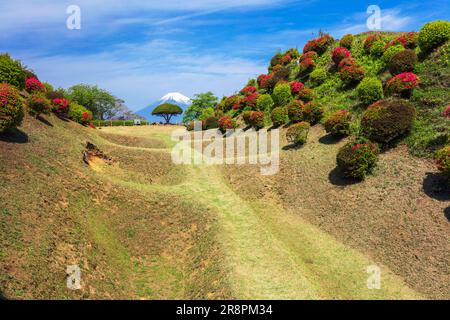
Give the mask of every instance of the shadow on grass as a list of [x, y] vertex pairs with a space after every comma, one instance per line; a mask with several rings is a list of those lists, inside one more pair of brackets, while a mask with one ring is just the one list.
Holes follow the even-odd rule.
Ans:
[[53, 124], [51, 123], [46, 119], [40, 115], [35, 118], [44, 124], [48, 126], [53, 127]]
[[450, 222], [450, 206], [444, 209], [444, 215], [449, 222]]
[[442, 201], [446, 201], [450, 200], [450, 186], [447, 182], [447, 179], [442, 174], [434, 173], [428, 173], [424, 179], [423, 184], [423, 189], [426, 194], [430, 197], [437, 200]]
[[284, 151], [291, 150], [296, 150], [301, 149], [304, 145], [304, 143], [295, 143], [287, 145], [283, 147], [282, 146], [282, 150], [286, 150]]
[[11, 128], [6, 131], [5, 132], [0, 134], [0, 141], [2, 141], [12, 143], [23, 144], [28, 142], [29, 140], [28, 135], [19, 129], [15, 128]]
[[356, 184], [361, 182], [362, 180], [361, 179], [357, 179], [345, 177], [341, 171], [338, 167], [336, 167], [330, 172], [328, 177], [331, 184], [338, 186], [348, 186]]
[[326, 134], [328, 135], [322, 136], [319, 140], [319, 142], [326, 145], [331, 145], [339, 143], [343, 138], [343, 136], [337, 136], [330, 134]]

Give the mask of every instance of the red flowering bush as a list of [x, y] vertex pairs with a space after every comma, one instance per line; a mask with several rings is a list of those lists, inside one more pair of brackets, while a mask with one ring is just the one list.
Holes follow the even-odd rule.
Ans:
[[342, 47], [338, 47], [334, 49], [332, 53], [332, 59], [335, 64], [338, 65], [343, 59], [350, 58], [351, 55], [349, 50], [345, 48]]
[[330, 36], [326, 34], [318, 38], [311, 40], [305, 44], [304, 48], [303, 49], [303, 53], [306, 53], [311, 51], [315, 51], [318, 55], [322, 55], [327, 50], [328, 46], [332, 44], [334, 39]]
[[345, 67], [357, 65], [355, 60], [352, 58], [345, 58], [341, 60], [338, 66], [338, 71], [342, 70]]
[[228, 112], [229, 110], [233, 109], [235, 105], [239, 103], [239, 97], [235, 95], [228, 97], [224, 100], [223, 105], [223, 110], [224, 112]]
[[354, 38], [352, 34], [345, 34], [341, 39], [339, 43], [340, 47], [344, 47], [345, 48], [350, 49], [353, 43]]
[[273, 74], [271, 73], [266, 75], [264, 74], [260, 74], [262, 75], [258, 76], [257, 81], [259, 88], [263, 89], [267, 89], [270, 80], [273, 76]]
[[314, 51], [309, 51], [305, 53], [301, 55], [301, 56], [299, 60], [300, 62], [307, 59], [310, 59], [314, 61], [318, 58], [318, 54]]
[[376, 42], [381, 40], [381, 38], [379, 34], [372, 34], [374, 35], [370, 35], [364, 40], [363, 45], [364, 50], [366, 54], [370, 54], [370, 50], [372, 45]]
[[357, 83], [363, 79], [365, 74], [365, 71], [360, 66], [354, 65], [350, 65], [352, 66], [346, 66], [341, 69], [339, 73], [340, 78], [344, 83], [344, 84], [348, 85], [352, 84]]
[[251, 94], [255, 93], [257, 90], [257, 88], [253, 86], [247, 86], [243, 88], [240, 92], [242, 95], [249, 96]]
[[292, 100], [287, 106], [287, 111], [289, 120], [294, 123], [299, 122], [303, 120], [304, 104], [302, 101], [298, 100]]
[[303, 120], [308, 122], [313, 125], [319, 122], [323, 116], [324, 110], [321, 105], [313, 101], [310, 101], [304, 105], [303, 112]]
[[412, 92], [419, 84], [419, 78], [414, 73], [410, 72], [405, 72], [397, 75], [391, 78], [387, 82], [386, 87], [386, 91], [388, 95], [398, 95], [404, 98], [408, 98], [411, 96]]
[[445, 107], [443, 114], [443, 116], [450, 119], [450, 106], [446, 106], [448, 107]]
[[240, 105], [242, 108], [246, 108], [252, 110], [256, 109], [257, 102], [258, 96], [259, 98], [259, 93], [255, 92], [253, 93], [252, 93], [247, 96], [240, 101]]
[[442, 173], [448, 177], [450, 182], [450, 145], [448, 145], [443, 148], [437, 151], [436, 156], [436, 161], [438, 168]]
[[220, 118], [218, 122], [219, 122], [219, 128], [222, 133], [224, 133], [228, 130], [234, 129], [236, 126], [236, 124], [234, 120], [229, 116], [224, 116]]
[[310, 127], [310, 124], [307, 122], [300, 122], [292, 125], [287, 129], [286, 134], [286, 138], [289, 143], [296, 144], [302, 144], [306, 143]]
[[28, 105], [30, 114], [36, 116], [36, 117], [40, 115], [41, 114], [46, 114], [50, 112], [51, 108], [51, 104], [49, 100], [45, 97], [45, 95], [38, 93], [33, 93], [29, 98]]
[[310, 73], [314, 70], [315, 64], [314, 60], [308, 58], [301, 61], [300, 60], [299, 69], [299, 75], [309, 74]]
[[66, 118], [68, 115], [70, 103], [70, 101], [64, 98], [60, 98], [52, 100], [53, 105], [53, 109], [54, 111], [59, 117]]
[[264, 112], [260, 111], [254, 111], [250, 113], [249, 121], [251, 126], [258, 130], [264, 127], [264, 119], [265, 115]]
[[331, 133], [332, 135], [339, 136], [344, 136], [350, 134], [350, 125], [352, 118], [352, 114], [347, 110], [340, 110], [333, 113], [328, 116], [325, 120], [324, 125], [327, 133]]
[[28, 92], [43, 91], [45, 91], [45, 88], [43, 84], [36, 78], [29, 78], [27, 79], [26, 80], [25, 87]]
[[395, 45], [401, 45], [406, 48], [409, 49], [414, 49], [417, 45], [418, 37], [418, 33], [416, 32], [409, 32], [403, 34], [399, 37], [395, 39], [392, 40], [385, 45], [385, 49]]
[[282, 57], [281, 62], [284, 65], [288, 65], [292, 60], [292, 58], [290, 54], [286, 54]]
[[302, 82], [297, 81], [293, 81], [290, 83], [291, 89], [291, 93], [294, 97], [296, 95], [301, 91], [299, 90], [303, 89], [304, 85]]
[[379, 149], [377, 145], [363, 138], [359, 138], [344, 145], [338, 152], [336, 159], [338, 168], [344, 176], [359, 179], [364, 179], [365, 176], [372, 171], [375, 166], [378, 159]]
[[309, 102], [313, 100], [314, 98], [314, 91], [311, 89], [306, 87], [302, 87], [298, 92], [296, 95], [296, 98], [303, 101], [304, 102]]
[[95, 125], [93, 123], [89, 123], [88, 126], [93, 129], [96, 129]]
[[9, 128], [10, 128], [19, 126], [22, 122], [24, 116], [23, 105], [21, 98], [18, 91], [13, 87], [3, 82], [0, 86], [0, 134]]

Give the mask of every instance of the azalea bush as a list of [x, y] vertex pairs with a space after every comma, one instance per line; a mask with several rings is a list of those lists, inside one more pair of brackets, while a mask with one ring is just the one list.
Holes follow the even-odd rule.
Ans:
[[386, 93], [389, 95], [396, 95], [400, 96], [404, 98], [409, 98], [411, 95], [413, 90], [418, 87], [419, 83], [419, 78], [414, 73], [410, 72], [404, 72], [406, 73], [401, 73], [389, 79], [386, 84]]
[[381, 41], [381, 36], [378, 34], [373, 34], [371, 35], [370, 35], [364, 40], [363, 45], [364, 50], [366, 54], [370, 54], [371, 47], [375, 42], [380, 41]]
[[301, 100], [304, 102], [309, 102], [313, 100], [314, 98], [314, 92], [312, 89], [305, 87], [304, 87], [299, 90], [295, 97], [299, 100]]
[[446, 42], [450, 39], [450, 21], [438, 20], [439, 21], [430, 22], [426, 23], [422, 28], [419, 33], [418, 40], [418, 45], [422, 51], [427, 52], [432, 50], [438, 47]]
[[333, 62], [337, 65], [344, 59], [346, 58], [350, 58], [351, 55], [349, 50], [345, 48], [341, 47], [338, 47], [334, 49], [332, 53], [332, 58]]
[[67, 113], [68, 118], [76, 122], [81, 124], [86, 125], [92, 120], [92, 112], [91, 112], [87, 109], [85, 107], [73, 102], [72, 101], [69, 105], [68, 115]]
[[309, 134], [310, 124], [307, 122], [300, 122], [292, 125], [287, 129], [286, 134], [286, 138], [289, 143], [294, 144], [303, 144], [307, 142], [308, 132]]
[[253, 86], [247, 86], [243, 88], [240, 92], [240, 94], [244, 95], [245, 96], [249, 96], [251, 94], [255, 93], [257, 90], [257, 88]]
[[234, 120], [229, 116], [224, 116], [220, 118], [218, 122], [220, 131], [223, 133], [224, 133], [228, 130], [232, 130], [232, 129], [236, 128], [236, 124]]
[[16, 127], [21, 125], [24, 116], [23, 103], [18, 91], [13, 87], [3, 82], [0, 86], [0, 134], [10, 128]]
[[271, 113], [271, 120], [273, 124], [273, 125], [277, 127], [285, 124], [288, 120], [287, 109], [283, 107], [277, 107], [273, 109]]
[[50, 100], [48, 100], [44, 94], [40, 93], [35, 93], [29, 96], [28, 103], [29, 113], [34, 116], [38, 117], [41, 114], [48, 114], [51, 110], [51, 104]]
[[326, 81], [328, 75], [326, 70], [322, 68], [316, 68], [315, 70], [310, 73], [309, 78], [310, 81], [313, 86], [318, 86], [322, 84], [322, 83]]
[[339, 72], [339, 76], [343, 83], [347, 85], [349, 85], [354, 84], [359, 82], [364, 78], [365, 72], [363, 68], [357, 65], [353, 65], [349, 66], [346, 66], [341, 68]]
[[352, 58], [346, 58], [342, 60], [341, 61], [338, 66], [337, 70], [340, 71], [344, 68], [346, 67], [355, 66], [357, 65], [356, 61]]
[[289, 120], [294, 123], [299, 122], [303, 120], [304, 104], [301, 100], [292, 100], [287, 106], [287, 111]]
[[400, 45], [404, 47], [404, 48], [413, 49], [417, 46], [418, 38], [418, 33], [416, 32], [409, 32], [403, 34], [399, 37], [392, 40], [385, 45], [385, 49], [395, 45]]
[[257, 82], [260, 89], [267, 89], [269, 86], [270, 80], [273, 76], [272, 72], [271, 74], [262, 74], [257, 78]]
[[41, 92], [45, 91], [45, 86], [36, 78], [28, 78], [27, 80], [26, 78], [25, 86], [26, 90], [31, 93], [34, 92]]
[[345, 136], [350, 134], [350, 126], [352, 118], [352, 114], [348, 110], [344, 109], [345, 110], [340, 110], [333, 113], [328, 116], [324, 121], [324, 125], [326, 132], [336, 136]]
[[299, 74], [300, 76], [309, 74], [310, 73], [314, 70], [315, 66], [315, 63], [313, 59], [308, 58], [301, 61], [300, 60], [299, 67]]
[[435, 159], [436, 159], [437, 164], [438, 168], [442, 173], [448, 177], [450, 182], [450, 145], [448, 145], [437, 151]]
[[64, 98], [59, 98], [52, 100], [53, 107], [53, 111], [54, 111], [56, 115], [62, 118], [67, 118], [69, 110], [70, 102], [70, 101]]
[[20, 61], [15, 60], [11, 58], [8, 54], [0, 54], [0, 83], [7, 83], [19, 89], [23, 89], [25, 85], [25, 82], [27, 74]]
[[396, 46], [392, 46], [387, 49], [386, 49], [381, 58], [384, 64], [388, 64], [392, 58], [394, 56], [398, 53], [404, 51], [405, 49], [403, 46], [399, 45], [394, 45]]
[[304, 48], [303, 49], [303, 53], [306, 53], [312, 51], [316, 52], [319, 56], [326, 52], [327, 49], [333, 42], [334, 41], [332, 37], [326, 34], [318, 38], [311, 40], [305, 44]]
[[446, 106], [448, 107], [445, 107], [443, 114], [444, 117], [449, 118], [450, 118], [450, 106]]
[[272, 97], [274, 102], [276, 106], [281, 107], [287, 105], [291, 100], [292, 99], [291, 88], [290, 84], [286, 82], [287, 83], [280, 83], [276, 85], [273, 91]]
[[299, 90], [303, 89], [304, 85], [302, 82], [296, 81], [292, 81], [290, 84], [291, 88], [291, 92], [292, 96], [298, 95], [297, 94], [301, 91]]
[[391, 58], [387, 66], [391, 74], [395, 76], [401, 73], [414, 71], [416, 63], [417, 63], [418, 59], [417, 55], [414, 50], [408, 49], [396, 54]]
[[249, 122], [252, 127], [258, 130], [264, 128], [265, 121], [264, 120], [265, 116], [264, 112], [260, 111], [252, 111], [249, 118]]
[[339, 151], [336, 158], [337, 166], [344, 176], [357, 179], [364, 179], [366, 175], [372, 172], [377, 162], [379, 153], [379, 149], [377, 145], [364, 138], [359, 138], [345, 144]]
[[357, 95], [360, 101], [366, 106], [371, 104], [383, 98], [383, 87], [381, 82], [378, 78], [374, 77], [366, 77], [359, 83], [356, 89]]
[[345, 34], [341, 39], [339, 43], [340, 47], [342, 47], [350, 50], [353, 43], [354, 38], [352, 34]]
[[318, 56], [317, 52], [313, 51], [309, 51], [301, 55], [300, 59], [299, 60], [300, 62], [306, 60], [306, 59], [310, 59], [314, 61], [318, 58]]
[[313, 101], [310, 101], [304, 105], [303, 112], [303, 120], [308, 122], [313, 125], [314, 124], [318, 123], [322, 118], [324, 113], [324, 109], [323, 108], [320, 104]]
[[219, 128], [219, 120], [218, 118], [214, 116], [210, 116], [204, 120], [203, 126], [204, 130], [215, 129]]
[[263, 95], [259, 95], [256, 102], [256, 106], [257, 110], [262, 111], [269, 112], [273, 109], [274, 105], [274, 102], [270, 94], [261, 94]]
[[252, 112], [251, 110], [244, 110], [242, 113], [242, 118], [245, 124], [245, 125], [250, 126], [251, 126], [250, 117], [250, 116]]
[[223, 111], [226, 112], [227, 112], [233, 109], [233, 108], [239, 101], [239, 97], [235, 95], [228, 97], [224, 100], [223, 105]]
[[361, 120], [361, 130], [364, 136], [373, 141], [384, 144], [387, 144], [405, 135], [411, 130], [415, 115], [415, 108], [407, 100], [393, 99], [388, 100], [381, 100], [368, 107], [366, 111], [363, 114]]
[[377, 41], [373, 43], [370, 48], [370, 55], [375, 58], [379, 58], [384, 54], [385, 50], [385, 45], [383, 41]]

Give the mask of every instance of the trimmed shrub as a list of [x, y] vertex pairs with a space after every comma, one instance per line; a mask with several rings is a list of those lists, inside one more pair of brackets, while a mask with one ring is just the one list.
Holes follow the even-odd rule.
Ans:
[[350, 50], [353, 43], [353, 35], [351, 34], [345, 34], [341, 39], [339, 43], [340, 47], [342, 47]]
[[63, 118], [67, 118], [69, 110], [70, 102], [69, 100], [63, 98], [61, 99], [57, 98], [57, 99], [52, 100], [53, 108], [54, 113], [59, 117]]
[[278, 107], [274, 108], [271, 114], [271, 120], [274, 126], [278, 127], [279, 126], [283, 125], [288, 122], [288, 117], [286, 108], [281, 107]]
[[363, 138], [359, 138], [344, 145], [338, 152], [336, 159], [338, 169], [342, 172], [344, 176], [357, 179], [363, 179], [367, 174], [371, 173], [376, 164], [378, 159], [379, 149], [377, 145]]
[[310, 127], [310, 124], [307, 122], [300, 122], [292, 125], [287, 129], [286, 136], [287, 141], [292, 144], [302, 144], [306, 143]]
[[297, 99], [302, 101], [305, 102], [309, 102], [313, 100], [314, 98], [314, 92], [312, 89], [305, 87], [303, 87], [298, 93], [296, 96]]
[[338, 65], [343, 59], [350, 58], [351, 55], [349, 50], [345, 48], [342, 47], [338, 47], [334, 49], [332, 53], [332, 59], [335, 64]]
[[325, 119], [324, 124], [325, 129], [327, 133], [330, 133], [335, 136], [345, 136], [350, 134], [350, 125], [352, 118], [352, 114], [347, 110], [340, 110], [331, 114]]
[[272, 72], [271, 74], [264, 75], [266, 74], [261, 74], [259, 77], [258, 75], [257, 82], [260, 89], [267, 89], [269, 84], [269, 81], [273, 76]]
[[25, 81], [27, 76], [27, 74], [19, 61], [13, 59], [7, 54], [0, 54], [0, 83], [7, 83], [20, 89], [23, 89], [25, 85]]
[[381, 41], [377, 41], [371, 45], [370, 51], [370, 55], [373, 57], [378, 58], [380, 57], [384, 54], [385, 50], [385, 46], [384, 42]]
[[317, 86], [321, 85], [322, 83], [326, 81], [328, 75], [326, 70], [322, 68], [316, 68], [315, 70], [310, 73], [309, 78], [311, 82], [312, 85]]
[[378, 34], [373, 34], [371, 35], [370, 35], [364, 40], [363, 45], [364, 50], [366, 54], [370, 54], [370, 51], [373, 44], [378, 41], [381, 41], [381, 36]]
[[256, 93], [253, 93], [240, 100], [240, 106], [244, 109], [255, 110], [257, 105], [257, 100], [259, 96], [259, 93], [255, 92]]
[[314, 51], [319, 55], [321, 55], [326, 52], [327, 48], [334, 42], [333, 38], [327, 34], [324, 35], [318, 38], [311, 40], [305, 44], [304, 48], [303, 49], [303, 53], [308, 53], [306, 52]]
[[437, 164], [438, 168], [442, 173], [448, 177], [450, 182], [450, 145], [448, 145], [437, 151], [435, 159], [436, 159]]
[[348, 67], [357, 65], [356, 61], [352, 58], [345, 58], [339, 63], [338, 67], [338, 71], [341, 71], [344, 67]]
[[386, 84], [386, 93], [389, 95], [396, 95], [404, 98], [408, 98], [411, 96], [412, 92], [419, 84], [419, 78], [414, 73], [410, 72], [406, 72], [397, 75], [389, 79]]
[[85, 125], [89, 123], [92, 119], [92, 112], [85, 108], [85, 107], [73, 102], [71, 102], [69, 106], [68, 117], [72, 120], [81, 124]]
[[271, 58], [270, 65], [272, 67], [273, 67], [277, 65], [280, 65], [282, 63], [282, 59], [283, 57], [281, 53], [277, 53]]
[[45, 86], [36, 78], [28, 78], [27, 80], [26, 78], [25, 86], [26, 90], [31, 93], [34, 92], [44, 92], [45, 90]]
[[396, 46], [392, 46], [387, 49], [386, 49], [381, 58], [382, 61], [386, 64], [388, 64], [393, 56], [397, 55], [396, 54], [405, 50], [403, 46], [399, 45], [394, 45]]
[[396, 100], [382, 100], [368, 107], [366, 111], [363, 113], [361, 121], [361, 128], [363, 135], [373, 141], [384, 144], [389, 143], [409, 132], [413, 123], [415, 115], [415, 109], [408, 101], [394, 99]]
[[204, 120], [204, 130], [215, 129], [219, 128], [219, 120], [218, 118], [214, 116], [209, 116], [211, 117], [206, 118], [206, 120]]
[[64, 93], [61, 91], [48, 91], [44, 94], [46, 94], [47, 98], [51, 101], [55, 99], [64, 99], [65, 97]]
[[232, 129], [236, 128], [236, 124], [234, 120], [229, 116], [224, 116], [220, 118], [218, 122], [220, 131], [223, 133], [224, 133], [228, 130], [232, 130]]
[[299, 70], [299, 76], [306, 75], [310, 73], [314, 70], [315, 66], [315, 61], [309, 58], [308, 58], [301, 61], [300, 62], [298, 70]]
[[402, 34], [400, 37], [392, 40], [385, 45], [385, 49], [395, 45], [402, 45], [404, 48], [413, 49], [417, 46], [418, 37], [418, 33], [416, 32], [410, 32]]
[[16, 127], [21, 125], [24, 116], [23, 103], [18, 91], [13, 87], [3, 82], [0, 86], [0, 134], [10, 128]]
[[388, 69], [393, 76], [397, 75], [401, 73], [414, 71], [415, 65], [418, 60], [417, 56], [414, 50], [408, 49], [398, 53], [393, 56], [388, 64]]
[[374, 77], [367, 77], [362, 80], [358, 85], [356, 89], [357, 94], [360, 101], [365, 105], [369, 105], [383, 98], [383, 87], [381, 82], [378, 78]]
[[313, 101], [310, 101], [304, 105], [303, 112], [303, 120], [308, 122], [313, 125], [317, 123], [321, 120], [323, 116], [324, 110], [321, 105]]
[[257, 130], [264, 128], [264, 123], [265, 125], [264, 119], [265, 115], [264, 112], [260, 111], [255, 111], [251, 112], [249, 120], [251, 126]]
[[294, 123], [299, 122], [303, 120], [304, 104], [302, 101], [298, 100], [292, 100], [287, 106], [287, 112], [289, 120]]
[[255, 93], [257, 90], [257, 88], [253, 86], [247, 86], [243, 88], [240, 92], [240, 94], [244, 95], [245, 96], [249, 96], [251, 94]]
[[425, 52], [428, 52], [438, 47], [443, 44], [450, 39], [450, 21], [439, 20], [438, 21], [430, 22], [426, 23], [422, 28], [419, 33], [418, 40], [418, 44], [421, 50]]
[[226, 112], [227, 112], [233, 109], [234, 106], [238, 103], [239, 103], [239, 97], [235, 95], [228, 97], [224, 100], [223, 104], [224, 108], [223, 111]]
[[28, 103], [29, 113], [34, 116], [38, 117], [41, 114], [48, 114], [51, 110], [51, 104], [50, 100], [48, 100], [44, 94], [40, 93], [35, 93], [29, 96]]
[[297, 95], [300, 91], [301, 90], [303, 89], [304, 85], [302, 82], [296, 81], [294, 81], [290, 83], [291, 89], [291, 95], [293, 96]]
[[256, 105], [257, 110], [262, 111], [268, 112], [271, 111], [274, 106], [274, 102], [270, 94], [262, 94], [257, 98]]
[[276, 106], [281, 107], [286, 105], [290, 102], [292, 98], [291, 91], [291, 87], [289, 83], [280, 83], [275, 86], [272, 96], [274, 102]]
[[363, 79], [365, 74], [365, 73], [364, 69], [359, 66], [355, 65], [351, 65], [353, 66], [346, 66], [341, 69], [339, 73], [339, 76], [343, 83], [347, 85], [357, 83]]
[[300, 62], [306, 60], [306, 59], [310, 59], [314, 61], [318, 58], [318, 56], [317, 52], [313, 51], [308, 51], [310, 52], [307, 52], [301, 55], [300, 59], [299, 60]]
[[450, 119], [450, 106], [446, 106], [448, 107], [445, 107], [443, 114], [443, 116]]

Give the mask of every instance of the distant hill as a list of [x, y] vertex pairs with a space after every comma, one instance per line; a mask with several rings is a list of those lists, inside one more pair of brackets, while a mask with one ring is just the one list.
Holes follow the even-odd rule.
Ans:
[[[151, 114], [154, 108], [161, 104], [166, 103], [170, 103], [175, 104], [179, 106], [185, 111], [187, 107], [191, 105], [191, 99], [182, 94], [177, 92], [172, 92], [174, 93], [169, 93], [163, 96], [162, 98], [148, 106], [136, 112], [136, 114], [143, 117], [147, 120], [153, 122], [159, 122], [163, 120], [161, 117], [153, 116]], [[182, 119], [182, 115], [178, 115], [180, 116], [173, 117], [171, 121], [173, 123], [180, 123]]]

